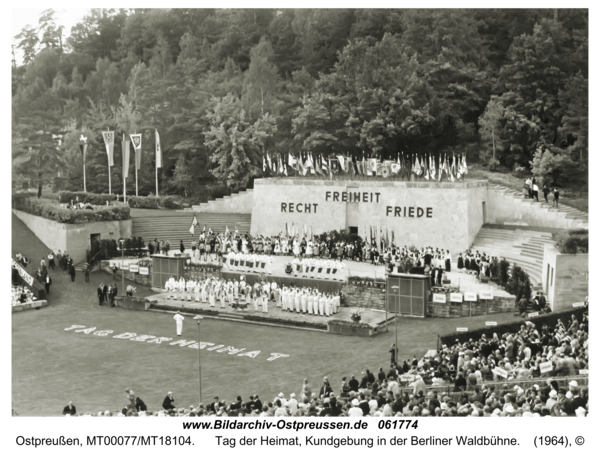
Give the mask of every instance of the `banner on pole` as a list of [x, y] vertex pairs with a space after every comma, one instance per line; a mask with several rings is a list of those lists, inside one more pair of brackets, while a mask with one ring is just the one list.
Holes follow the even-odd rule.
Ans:
[[489, 292], [480, 292], [479, 295], [481, 299], [486, 299], [490, 300], [493, 299], [493, 295], [492, 293], [488, 291]]
[[83, 162], [85, 166], [86, 159], [87, 143], [87, 137], [84, 136], [83, 133], [82, 133], [79, 140], [80, 140], [80, 150], [82, 154], [83, 158]]
[[539, 363], [540, 373], [544, 373], [549, 372], [553, 370], [553, 365], [552, 361], [547, 361], [549, 362]]
[[144, 275], [149, 275], [149, 268], [147, 267], [139, 267], [139, 274]]
[[108, 163], [110, 167], [114, 166], [114, 131], [108, 131], [104, 132], [104, 130], [102, 133], [106, 148], [108, 157]]
[[163, 166], [162, 163], [162, 152], [160, 144], [160, 138], [157, 130], [155, 128], [156, 144], [156, 168], [160, 168]]
[[122, 162], [123, 160], [122, 169], [122, 173], [124, 179], [128, 177], [130, 158], [130, 146], [129, 148], [130, 143], [129, 139], [125, 133], [123, 136], [122, 149], [123, 147]]
[[142, 139], [142, 135], [140, 134], [130, 134], [130, 137], [134, 148], [135, 154], [135, 167], [138, 171], [141, 167], [141, 153]]
[[139, 270], [139, 266], [136, 264], [130, 264], [129, 267], [129, 271], [132, 272], [137, 273]]

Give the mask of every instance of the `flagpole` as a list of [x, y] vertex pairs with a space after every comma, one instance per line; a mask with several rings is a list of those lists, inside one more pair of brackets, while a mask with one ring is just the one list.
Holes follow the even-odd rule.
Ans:
[[85, 151], [84, 151], [83, 168], [83, 172], [84, 188], [84, 192], [87, 192], [86, 187], [86, 177], [85, 160]]
[[156, 197], [158, 197], [159, 196], [158, 191], [158, 169], [156, 166], [155, 170], [156, 176]]
[[135, 172], [136, 190], [136, 197], [138, 197], [138, 179], [137, 160], [137, 148], [134, 142], [134, 156]]

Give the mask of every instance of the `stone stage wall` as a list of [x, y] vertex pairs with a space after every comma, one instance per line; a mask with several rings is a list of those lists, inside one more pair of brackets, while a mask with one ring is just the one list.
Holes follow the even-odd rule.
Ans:
[[359, 235], [364, 237], [370, 226], [378, 226], [394, 230], [396, 243], [401, 245], [432, 246], [447, 249], [454, 253], [468, 249], [483, 224], [483, 204], [487, 198], [487, 181], [472, 181], [451, 183], [415, 182], [296, 180], [271, 178], [254, 180], [251, 234], [259, 233], [269, 235], [277, 234], [293, 223], [297, 227], [312, 227], [313, 233], [318, 234], [330, 230], [357, 227]]

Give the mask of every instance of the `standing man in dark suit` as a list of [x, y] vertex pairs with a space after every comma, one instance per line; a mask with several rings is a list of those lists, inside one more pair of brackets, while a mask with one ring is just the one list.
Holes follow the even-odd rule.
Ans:
[[102, 306], [104, 299], [103, 285], [102, 283], [98, 286], [97, 291], [97, 293], [99, 301], [99, 306]]
[[84, 274], [85, 282], [88, 283], [89, 283], [89, 280], [90, 266], [87, 262], [84, 266]]
[[103, 289], [102, 287], [104, 301], [108, 301], [108, 289], [107, 285], [103, 284]]
[[46, 292], [47, 296], [49, 294], [51, 283], [52, 285], [52, 281], [50, 277], [48, 276], [46, 276], [45, 280], [44, 285]]
[[69, 401], [67, 406], [64, 407], [62, 414], [65, 415], [75, 416], [76, 414], [76, 408], [73, 404], [72, 401]]
[[112, 307], [115, 307], [115, 298], [117, 295], [118, 291], [117, 284], [115, 283], [113, 283], [112, 288], [112, 295], [111, 302], [110, 302]]
[[74, 282], [76, 274], [74, 266], [73, 266], [72, 262], [71, 262], [68, 268], [68, 271], [71, 278], [71, 281]]
[[348, 384], [349, 384], [350, 389], [355, 392], [358, 392], [359, 385], [359, 381], [356, 379], [355, 379], [354, 375], [352, 375], [350, 380]]
[[224, 404], [221, 402], [219, 400], [218, 396], [215, 396], [213, 402], [212, 402], [208, 405], [207, 410], [215, 413], [216, 414]]
[[560, 195], [558, 190], [556, 189], [558, 188], [554, 188], [553, 195], [553, 207], [555, 203], [557, 208], [558, 208], [559, 196]]

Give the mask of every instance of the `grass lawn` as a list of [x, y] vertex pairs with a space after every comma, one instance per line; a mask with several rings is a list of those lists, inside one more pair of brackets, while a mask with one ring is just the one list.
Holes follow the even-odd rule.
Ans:
[[[198, 403], [197, 350], [171, 345], [167, 342], [159, 344], [112, 338], [124, 332], [176, 339], [175, 324], [171, 314], [128, 310], [98, 306], [95, 291], [99, 282], [113, 282], [110, 275], [98, 272], [92, 273], [90, 284], [85, 284], [81, 273], [73, 284], [65, 272], [54, 270], [51, 274], [54, 283], [49, 298], [50, 307], [39, 310], [12, 314], [12, 407], [20, 416], [57, 416], [71, 399], [80, 412], [116, 411], [125, 405], [125, 388], [132, 388], [146, 403], [151, 411], [159, 408], [167, 391], [173, 391], [177, 407]], [[339, 391], [342, 376], [353, 375], [359, 377], [365, 368], [375, 371], [389, 364], [389, 346], [394, 340], [394, 326], [386, 333], [370, 339], [206, 319], [201, 324], [201, 341], [260, 352], [254, 359], [202, 349], [203, 399], [205, 403], [217, 395], [230, 401], [240, 394], [245, 401], [250, 394], [259, 394], [262, 399], [270, 400], [280, 393], [299, 392], [304, 377], [308, 378], [313, 389], [318, 391], [323, 376], [328, 376], [335, 391]], [[512, 313], [455, 320], [451, 319], [400, 319], [398, 323], [400, 359], [420, 357], [428, 350], [436, 347], [437, 334], [449, 333], [459, 327], [475, 328], [483, 325], [487, 319], [503, 323], [514, 319]], [[12, 249], [34, 259], [36, 265], [49, 250], [13, 215]], [[81, 325], [114, 331], [109, 337], [64, 330], [72, 325]], [[186, 316], [182, 339], [196, 340], [196, 323]], [[266, 361], [271, 353], [284, 353], [289, 357]], [[138, 295], [151, 294], [150, 289], [138, 286]]]

